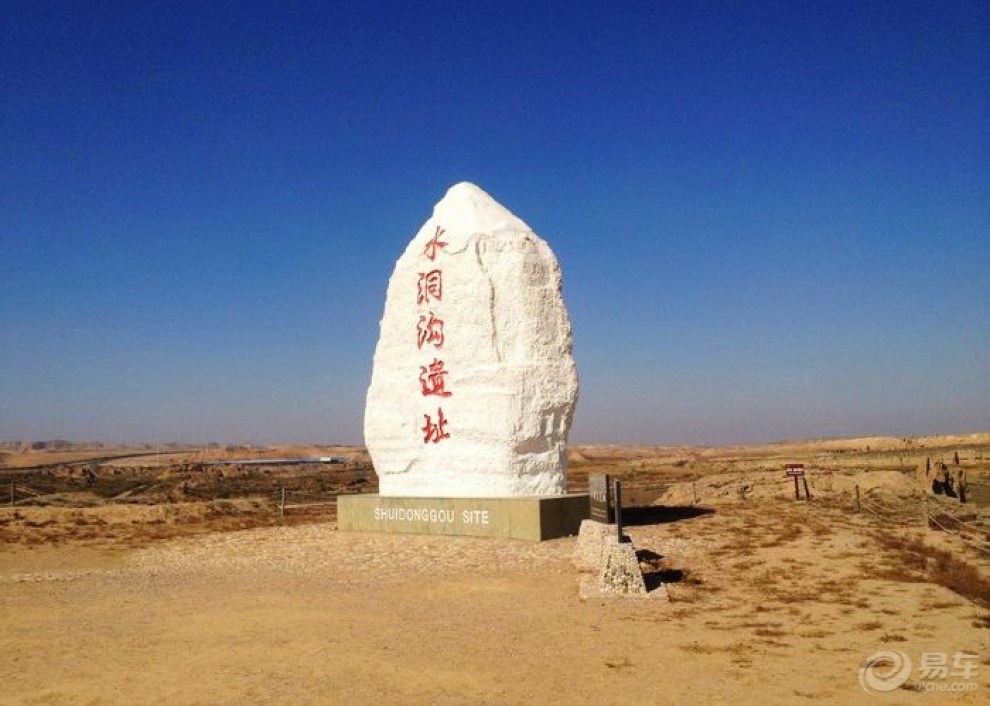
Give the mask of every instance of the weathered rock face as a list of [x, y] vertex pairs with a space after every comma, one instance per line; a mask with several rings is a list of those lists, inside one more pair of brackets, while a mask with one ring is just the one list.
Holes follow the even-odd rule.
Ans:
[[453, 185], [400, 257], [390, 280], [365, 411], [365, 441], [380, 481], [382, 496], [487, 497], [564, 494], [565, 445], [577, 397], [577, 376], [573, 358], [570, 322], [562, 299], [560, 267], [549, 247], [527, 225], [471, 183]]

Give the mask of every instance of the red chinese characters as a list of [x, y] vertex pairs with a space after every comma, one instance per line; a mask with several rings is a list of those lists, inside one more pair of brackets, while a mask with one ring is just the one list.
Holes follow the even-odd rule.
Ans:
[[449, 397], [452, 393], [445, 389], [447, 372], [444, 368], [444, 361], [434, 358], [433, 362], [427, 366], [420, 366], [421, 372], [419, 378], [421, 386], [422, 395], [427, 396], [432, 395], [444, 397]]
[[442, 227], [438, 226], [436, 228], [435, 234], [432, 239], [428, 241], [424, 249], [424, 255], [431, 261], [435, 260], [438, 250], [446, 247], [449, 243], [439, 240], [440, 236], [446, 231]]
[[437, 420], [434, 424], [430, 414], [424, 414], [424, 425], [422, 428], [424, 435], [423, 443], [438, 443], [444, 439], [450, 438], [450, 434], [446, 430], [447, 421], [444, 415], [442, 408], [437, 407]]
[[440, 270], [436, 269], [429, 272], [423, 273], [419, 273], [417, 300], [417, 304], [428, 304], [432, 301], [438, 302], [442, 300], [442, 274]]
[[428, 315], [420, 315], [417, 327], [417, 345], [420, 350], [426, 344], [431, 345], [438, 349], [442, 348], [445, 340], [444, 331], [444, 321], [436, 317], [431, 310]]
[[[416, 303], [420, 310], [416, 329], [418, 350], [422, 350], [424, 345], [431, 346], [436, 350], [442, 350], [445, 342], [444, 321], [433, 308], [443, 302], [443, 273], [439, 267], [418, 273]], [[422, 396], [450, 397], [453, 393], [447, 389], [447, 371], [443, 360], [434, 357], [432, 362], [421, 365], [418, 380]], [[432, 414], [423, 413], [424, 422], [421, 428], [424, 444], [435, 443], [450, 438], [451, 434], [447, 430], [447, 419], [442, 408], [437, 406], [435, 422]], [[434, 234], [424, 247], [423, 256], [431, 262], [435, 262], [437, 255], [449, 244], [439, 238], [446, 231], [438, 225]]]

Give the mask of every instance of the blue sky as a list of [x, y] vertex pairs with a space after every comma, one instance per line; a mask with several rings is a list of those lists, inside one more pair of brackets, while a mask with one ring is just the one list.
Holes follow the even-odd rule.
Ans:
[[361, 442], [363, 405], [387, 280], [399, 254], [450, 184], [474, 181], [531, 225], [554, 248], [562, 267], [582, 388], [572, 442], [707, 444], [869, 434], [911, 435], [990, 430], [990, 9], [985, 2], [555, 2], [315, 3], [31, 2], [0, 5], [0, 439], [41, 438], [247, 442]]

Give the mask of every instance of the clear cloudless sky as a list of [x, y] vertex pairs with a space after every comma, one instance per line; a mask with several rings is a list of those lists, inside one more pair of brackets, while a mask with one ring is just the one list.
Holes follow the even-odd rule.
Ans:
[[0, 439], [361, 443], [364, 401], [388, 277], [402, 250], [449, 186], [464, 179], [478, 184], [547, 239], [561, 262], [582, 388], [571, 442], [710, 444], [869, 434], [913, 435], [990, 430], [990, 6], [985, 1], [571, 2], [160, 2], [8, 1], [0, 3]]

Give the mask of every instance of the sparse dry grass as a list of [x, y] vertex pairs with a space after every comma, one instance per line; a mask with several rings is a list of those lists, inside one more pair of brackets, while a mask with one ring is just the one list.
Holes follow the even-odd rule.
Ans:
[[807, 630], [802, 630], [799, 634], [803, 637], [817, 639], [825, 638], [835, 634], [833, 631], [829, 631], [821, 628], [815, 628]]
[[255, 498], [193, 503], [180, 503], [164, 505], [119, 504], [88, 508], [27, 507], [13, 509], [0, 507], [0, 544], [51, 545], [80, 543], [118, 545], [139, 547], [155, 541], [211, 532], [237, 530], [276, 525], [290, 525], [314, 521], [313, 517], [302, 514], [279, 516], [273, 503], [267, 499]]
[[985, 608], [990, 608], [990, 579], [978, 568], [963, 558], [947, 550], [927, 544], [921, 537], [890, 531], [876, 531], [872, 536], [883, 552], [885, 561], [882, 568], [864, 566], [864, 575], [892, 581], [909, 582], [928, 582], [945, 587]]
[[904, 642], [908, 639], [903, 636], [904, 635], [896, 634], [884, 633], [880, 638], [880, 642], [885, 644], [893, 642]]
[[735, 655], [744, 660], [749, 661], [751, 648], [750, 643], [741, 641], [723, 645], [718, 645], [702, 644], [697, 642], [678, 646], [683, 650], [692, 654], [705, 655], [720, 653], [725, 653]]
[[763, 541], [760, 546], [764, 548], [769, 548], [783, 546], [796, 540], [802, 536], [803, 531], [800, 525], [794, 524], [785, 528], [781, 531], [770, 538]]
[[868, 631], [878, 630], [884, 627], [883, 622], [878, 620], [873, 620], [860, 623], [855, 626], [857, 630]]

